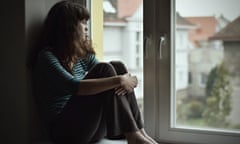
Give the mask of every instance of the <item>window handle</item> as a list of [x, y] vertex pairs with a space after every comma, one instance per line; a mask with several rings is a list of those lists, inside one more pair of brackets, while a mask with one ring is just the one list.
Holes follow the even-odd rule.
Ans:
[[160, 36], [159, 47], [159, 59], [163, 59], [163, 50], [166, 45], [166, 42], [167, 36], [168, 35], [164, 34]]
[[144, 59], [148, 59], [148, 54], [149, 56], [148, 52], [148, 48], [150, 44], [150, 38], [151, 37], [147, 36], [145, 37], [144, 38]]

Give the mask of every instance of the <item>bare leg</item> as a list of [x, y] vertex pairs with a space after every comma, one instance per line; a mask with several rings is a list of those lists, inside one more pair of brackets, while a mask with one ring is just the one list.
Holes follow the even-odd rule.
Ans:
[[[147, 135], [143, 128], [143, 123], [140, 112], [138, 107], [136, 98], [134, 92], [130, 94], [128, 94], [124, 97], [126, 98], [122, 97], [120, 98], [124, 98], [125, 104], [130, 104], [124, 107], [126, 107], [130, 106], [131, 112], [135, 120], [136, 124], [138, 128], [138, 130], [136, 131], [125, 133], [125, 135], [127, 139], [129, 144], [157, 144], [152, 138]], [[111, 62], [111, 63], [115, 69], [118, 75], [120, 75], [124, 74], [128, 72], [127, 69], [124, 64], [118, 61], [114, 61], [116, 62]]]

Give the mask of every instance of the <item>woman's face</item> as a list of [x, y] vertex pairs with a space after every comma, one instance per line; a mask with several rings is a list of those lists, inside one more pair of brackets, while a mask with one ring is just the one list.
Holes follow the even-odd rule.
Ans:
[[74, 43], [78, 49], [76, 49], [76, 52], [77, 56], [81, 57], [85, 57], [86, 53], [85, 55], [84, 47], [83, 49], [79, 44], [81, 44], [78, 42], [81, 41], [82, 41], [82, 42], [88, 39], [88, 29], [87, 20], [82, 20], [80, 21], [79, 21], [77, 29], [78, 33], [80, 36], [80, 37], [79, 41], [78, 41], [75, 41]]
[[88, 34], [88, 29], [87, 20], [81, 20], [79, 23], [80, 28], [81, 36], [83, 39], [84, 40], [87, 38]]

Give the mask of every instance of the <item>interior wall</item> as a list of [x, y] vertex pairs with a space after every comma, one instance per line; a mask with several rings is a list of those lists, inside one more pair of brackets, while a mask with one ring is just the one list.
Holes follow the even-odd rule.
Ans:
[[32, 144], [32, 140], [37, 136], [38, 129], [34, 129], [35, 119], [31, 116], [34, 111], [32, 100], [31, 89], [31, 85], [29, 82], [29, 74], [26, 67], [27, 56], [30, 46], [37, 34], [37, 30], [42, 23], [44, 18], [51, 6], [59, 0], [21, 0], [13, 1], [5, 0], [1, 2], [1, 7], [0, 11], [1, 19], [0, 25], [1, 41], [0, 46], [2, 50], [0, 54], [1, 72], [2, 77], [0, 81], [1, 90], [0, 103], [0, 143], [9, 144], [26, 144], [30, 143]]
[[[40, 30], [42, 26], [44, 20], [51, 7], [56, 3], [62, 0], [25, 0], [25, 23], [26, 37], [26, 41], [27, 53], [29, 53], [35, 46], [36, 48], [36, 40], [37, 40], [40, 33]], [[29, 95], [28, 98], [28, 115], [29, 121], [28, 125], [29, 137], [29, 141], [31, 144], [48, 141], [48, 137], [43, 125], [40, 120], [36, 109], [35, 101], [34, 96], [32, 93], [31, 80], [31, 74], [28, 70], [27, 73], [27, 79], [28, 79], [27, 83]]]
[[38, 134], [40, 130], [39, 130], [37, 125], [34, 108], [34, 104], [32, 100], [31, 89], [31, 85], [28, 71], [26, 67], [27, 56], [30, 48], [33, 44], [44, 19], [47, 13], [52, 6], [52, 5], [61, 0], [19, 0], [15, 1], [3, 0], [1, 2], [0, 17], [1, 15], [0, 28], [0, 46], [1, 50], [0, 55], [1, 71], [0, 85], [1, 89], [0, 104], [0, 143], [9, 144], [32, 144], [42, 136]]
[[[31, 49], [35, 47], [36, 41], [38, 37], [40, 30], [41, 27], [46, 16], [50, 9], [53, 5], [62, 0], [25, 0], [25, 20], [26, 40], [27, 52], [30, 52]], [[36, 107], [34, 99], [34, 95], [32, 95], [31, 80], [29, 73], [27, 71], [28, 79], [28, 84], [27, 82], [28, 87], [28, 91], [29, 95], [27, 101], [28, 99], [28, 109], [27, 107], [29, 120], [28, 126], [29, 134], [29, 141], [31, 144], [48, 141], [48, 138], [47, 133], [44, 128], [44, 127], [39, 119], [38, 115], [36, 111]], [[71, 1], [78, 2], [82, 4], [85, 4], [85, 0], [69, 0]]]
[[2, 0], [1, 3], [0, 16], [1, 14], [0, 27], [0, 46], [1, 50], [0, 54], [1, 72], [0, 85], [1, 89], [0, 104], [0, 143], [9, 144], [23, 144], [28, 143], [28, 133], [27, 126], [28, 122], [27, 113], [27, 96], [26, 73], [25, 65], [26, 55], [27, 51], [24, 42], [25, 41], [24, 34], [25, 36], [24, 27], [24, 17], [25, 19], [24, 10], [24, 0], [11, 1], [7, 0]]

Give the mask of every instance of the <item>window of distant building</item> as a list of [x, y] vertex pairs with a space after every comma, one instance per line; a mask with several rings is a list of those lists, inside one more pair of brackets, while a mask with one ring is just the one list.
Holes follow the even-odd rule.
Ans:
[[192, 73], [190, 72], [188, 72], [188, 83], [191, 84], [192, 84]]
[[200, 86], [205, 87], [207, 82], [208, 77], [207, 74], [206, 74], [202, 72], [201, 74], [200, 72], [200, 81], [199, 82]]

